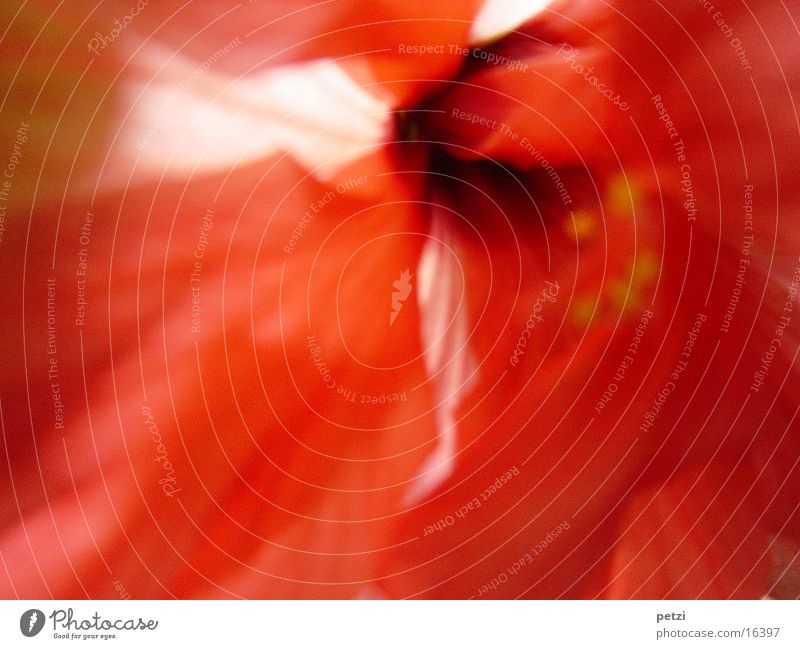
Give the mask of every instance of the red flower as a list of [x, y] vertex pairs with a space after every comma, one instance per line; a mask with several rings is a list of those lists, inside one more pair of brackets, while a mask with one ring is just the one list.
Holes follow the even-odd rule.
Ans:
[[11, 20], [6, 105], [15, 118], [1, 252], [9, 317], [0, 400], [7, 463], [2, 478], [2, 593], [22, 597], [797, 597], [798, 571], [797, 315], [795, 302], [800, 276], [796, 229], [797, 35], [789, 8], [725, 3], [558, 2], [518, 12], [526, 3], [380, 3], [374, 9], [339, 1], [297, 8], [279, 3], [112, 4], [99, 14], [27, 9]]

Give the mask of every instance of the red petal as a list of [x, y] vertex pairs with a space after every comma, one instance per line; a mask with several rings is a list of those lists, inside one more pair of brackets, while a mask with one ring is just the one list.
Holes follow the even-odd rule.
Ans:
[[[375, 577], [374, 563], [384, 548], [395, 544], [387, 529], [434, 436], [412, 301], [389, 329], [392, 283], [403, 268], [414, 268], [424, 239], [424, 225], [414, 204], [375, 205], [316, 184], [286, 161], [264, 177], [260, 168], [183, 186], [165, 184], [63, 210], [53, 270], [56, 211], [35, 211], [26, 256], [1, 262], [10, 286], [25, 286], [25, 308], [3, 340], [2, 410], [10, 473], [4, 473], [1, 548], [10, 576], [2, 591], [26, 597], [115, 597], [117, 580], [132, 597], [198, 596], [353, 597]], [[82, 247], [88, 250], [86, 314], [78, 327], [76, 272]], [[48, 354], [48, 282], [55, 275], [55, 354]], [[284, 251], [305, 211], [318, 210], [288, 253]], [[52, 383], [58, 383], [65, 424], [56, 428]], [[25, 250], [24, 234], [17, 229], [2, 242]], [[80, 241], [86, 208], [94, 215], [88, 240]], [[7, 295], [8, 303], [21, 304], [22, 293]], [[208, 232], [201, 231], [206, 216], [214, 223]], [[47, 374], [56, 358], [57, 378]]]
[[713, 464], [698, 471], [684, 472], [670, 479], [668, 483], [641, 491], [626, 508], [625, 516], [620, 520], [620, 537], [614, 547], [614, 563], [606, 596], [613, 598], [661, 599], [728, 598], [758, 599], [768, 594], [771, 563], [770, 547], [774, 540], [767, 532], [762, 504], [747, 465], [728, 463], [719, 458]]

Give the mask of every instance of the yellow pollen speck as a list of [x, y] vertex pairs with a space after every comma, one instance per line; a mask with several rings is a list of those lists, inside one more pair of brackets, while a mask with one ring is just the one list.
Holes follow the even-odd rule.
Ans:
[[640, 286], [652, 280], [657, 274], [658, 268], [658, 264], [656, 256], [651, 250], [644, 250], [639, 255], [636, 260], [635, 266], [633, 270], [633, 279], [634, 283]]
[[631, 175], [619, 174], [612, 179], [609, 184], [607, 190], [607, 206], [612, 214], [623, 216], [632, 216], [634, 208], [637, 204], [639, 198], [637, 189]]
[[651, 250], [644, 250], [639, 253], [633, 266], [630, 271], [630, 279], [618, 280], [610, 283], [606, 292], [609, 299], [620, 309], [624, 305], [626, 313], [639, 308], [643, 292], [656, 276], [658, 269], [657, 256]]
[[583, 240], [588, 238], [594, 233], [596, 225], [596, 220], [595, 216], [592, 212], [585, 210], [578, 210], [572, 214], [572, 218], [564, 221], [564, 229], [568, 235], [579, 240]]
[[592, 318], [596, 305], [595, 299], [587, 298], [577, 298], [574, 302], [570, 310], [570, 314], [573, 324], [579, 328], [588, 326]]
[[614, 281], [609, 287], [608, 292], [610, 300], [618, 307], [625, 305], [626, 309], [631, 309], [637, 301], [636, 296], [637, 291], [635, 286], [631, 286], [629, 291], [627, 284], [621, 281]]

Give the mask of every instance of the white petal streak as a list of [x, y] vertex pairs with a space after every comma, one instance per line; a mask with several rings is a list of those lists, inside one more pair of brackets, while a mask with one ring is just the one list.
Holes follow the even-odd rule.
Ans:
[[469, 39], [472, 43], [480, 44], [494, 40], [510, 32], [526, 22], [540, 12], [554, 0], [486, 0], [478, 13], [470, 30]]
[[111, 163], [113, 176], [127, 178], [131, 163], [138, 158], [137, 168], [140, 172], [171, 176], [225, 169], [284, 152], [321, 180], [326, 180], [355, 160], [374, 151], [371, 147], [387, 140], [391, 124], [389, 106], [364, 90], [334, 61], [325, 60], [278, 66], [263, 73], [233, 77], [198, 67], [198, 62], [177, 56], [165, 63], [172, 53], [152, 47], [144, 57], [144, 74], [128, 83], [125, 104], [133, 107], [120, 135], [121, 145]]
[[425, 461], [406, 496], [406, 505], [419, 502], [430, 494], [452, 474], [454, 468], [457, 436], [456, 411], [474, 382], [476, 365], [469, 348], [470, 325], [464, 299], [465, 279], [458, 258], [458, 244], [444, 221], [445, 216], [435, 206], [432, 211], [432, 225], [429, 239], [424, 247], [416, 273], [418, 288], [417, 297], [420, 311], [422, 344], [425, 351], [425, 367], [432, 384], [436, 410], [435, 415], [438, 437], [432, 453]]

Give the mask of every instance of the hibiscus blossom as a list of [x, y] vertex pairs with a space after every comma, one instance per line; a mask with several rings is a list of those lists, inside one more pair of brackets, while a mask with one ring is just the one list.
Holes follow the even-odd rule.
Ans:
[[34, 3], [6, 16], [3, 110], [8, 152], [0, 250], [7, 317], [0, 409], [4, 446], [0, 584], [5, 597], [180, 597], [718, 598], [797, 597], [800, 542], [796, 359], [800, 265], [796, 219], [798, 19], [783, 3], [587, 1], [390, 3], [148, 2], [106, 2], [95, 10]]

